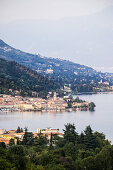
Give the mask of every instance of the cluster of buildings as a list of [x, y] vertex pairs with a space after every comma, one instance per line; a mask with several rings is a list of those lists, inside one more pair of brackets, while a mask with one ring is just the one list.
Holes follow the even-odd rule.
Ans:
[[69, 86], [64, 85], [64, 87], [60, 89], [64, 92], [64, 94], [69, 93], [73, 92], [72, 91], [71, 88], [71, 84], [69, 84]]
[[[17, 143], [17, 139], [20, 139], [18, 140], [22, 141], [24, 136], [25, 132], [16, 133], [18, 132], [15, 130], [11, 130], [7, 131], [3, 129], [1, 129], [0, 132], [0, 142], [4, 142], [6, 145], [9, 144], [10, 140], [13, 139], [15, 144]], [[44, 129], [37, 129], [37, 131], [38, 132], [34, 133], [33, 134], [34, 139], [36, 136], [38, 139], [40, 133], [42, 136], [46, 136], [49, 141], [51, 137], [51, 134], [56, 135], [60, 136], [58, 137], [63, 137], [63, 134], [59, 132], [59, 129], [55, 129], [48, 128]]]
[[77, 101], [72, 99], [68, 97], [65, 97], [65, 101], [68, 103], [71, 103], [71, 106], [72, 110], [77, 111], [78, 110], [82, 110], [80, 111], [85, 110], [89, 110], [89, 102], [87, 101], [83, 101], [79, 102], [81, 101], [77, 102]]
[[1, 129], [0, 132], [0, 142], [4, 142], [6, 145], [9, 144], [10, 140], [13, 139], [14, 139], [15, 144], [17, 141], [17, 139], [22, 140], [25, 133], [26, 132], [17, 133], [16, 130], [12, 130], [6, 131], [5, 129]]
[[36, 111], [34, 110], [39, 111], [60, 111], [65, 110], [67, 106], [67, 102], [61, 98], [57, 97], [56, 93], [55, 92], [53, 97], [49, 97], [48, 99], [37, 98], [33, 98], [18, 96], [12, 97], [14, 96], [8, 95], [1, 95], [0, 98], [0, 110], [5, 111], [5, 110], [12, 111]]
[[77, 108], [81, 110], [83, 109], [81, 108], [85, 108], [83, 107], [87, 108], [88, 111], [89, 107], [89, 102], [86, 101], [81, 103], [73, 102], [72, 104], [72, 108]]

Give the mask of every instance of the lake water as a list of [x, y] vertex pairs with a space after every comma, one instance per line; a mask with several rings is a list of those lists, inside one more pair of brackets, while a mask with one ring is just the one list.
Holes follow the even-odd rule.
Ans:
[[7, 113], [0, 112], [0, 129], [4, 129], [8, 130], [11, 129], [15, 129], [19, 126], [23, 128], [26, 126], [29, 130], [30, 131], [36, 132], [37, 127], [38, 128], [47, 128], [45, 127], [59, 128], [61, 132], [64, 127], [64, 124], [70, 123], [74, 123], [78, 132], [80, 132], [84, 130], [86, 126], [91, 125], [92, 129], [96, 131], [96, 130], [105, 134], [107, 138], [113, 142], [113, 93], [110, 93], [106, 94], [101, 94], [83, 95], [79, 95], [79, 98], [86, 100], [90, 102], [93, 101], [96, 105], [95, 111], [94, 112], [86, 111], [68, 112], [56, 113], [52, 112], [48, 113], [34, 112], [5, 112]]

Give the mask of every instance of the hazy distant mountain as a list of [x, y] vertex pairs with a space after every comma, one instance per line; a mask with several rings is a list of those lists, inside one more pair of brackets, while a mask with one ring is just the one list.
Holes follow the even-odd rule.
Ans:
[[49, 58], [41, 56], [40, 54], [36, 55], [24, 52], [23, 52], [8, 45], [4, 42], [5, 41], [0, 40], [0, 57], [5, 59], [15, 61], [21, 64], [23, 64], [28, 67], [33, 69], [43, 74], [55, 74], [57, 77], [60, 73], [60, 75], [66, 75], [70, 76], [71, 75], [78, 75], [90, 76], [97, 73], [95, 70], [89, 67], [75, 63], [71, 62], [72, 61], [57, 59], [53, 58]]
[[6, 25], [0, 25], [0, 32], [1, 38], [3, 38], [9, 42], [14, 46], [25, 51], [34, 53], [38, 52], [46, 56], [53, 57], [59, 57], [64, 59], [68, 59], [75, 62], [87, 65], [91, 65], [108, 67], [112, 67], [113, 59], [113, 7], [109, 7], [99, 13], [87, 16], [83, 16], [70, 18], [59, 20], [54, 21], [44, 20], [23, 20], [13, 22]]

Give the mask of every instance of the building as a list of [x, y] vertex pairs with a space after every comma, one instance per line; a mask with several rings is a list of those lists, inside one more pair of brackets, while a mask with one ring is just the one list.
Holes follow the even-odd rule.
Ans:
[[109, 82], [105, 81], [107, 82], [102, 83], [109, 86]]
[[51, 137], [51, 134], [56, 135], [60, 136], [58, 137], [63, 137], [62, 133], [59, 133], [59, 129], [50, 129], [52, 128], [40, 129], [38, 128], [37, 130], [37, 134], [41, 134], [40, 133], [44, 136], [46, 136], [49, 141]]
[[56, 96], [56, 94], [55, 92], [53, 98], [48, 99], [47, 104], [47, 110], [54, 111], [52, 110], [56, 111], [60, 111], [65, 110], [67, 106], [67, 102], [63, 100], [63, 99]]
[[72, 91], [70, 87], [66, 86], [64, 86], [64, 88], [62, 90], [67, 93], [71, 93]]
[[30, 110], [34, 110], [34, 106], [30, 103], [20, 103], [18, 106], [18, 108], [25, 111]]
[[6, 130], [4, 129], [0, 129], [0, 135], [6, 133]]
[[52, 69], [48, 69], [44, 72], [47, 74], [53, 74], [53, 70]]
[[2, 134], [1, 133], [0, 138], [7, 140], [14, 139], [15, 137], [15, 135], [13, 134]]
[[8, 145], [10, 140], [5, 139], [1, 138], [0, 137], [0, 142], [4, 142], [7, 146]]
[[46, 134], [52, 134], [50, 133], [54, 134], [57, 134], [59, 131], [59, 129], [50, 129], [52, 128], [40, 129], [38, 127], [37, 131], [38, 135], [39, 133]]
[[83, 107], [88, 107], [89, 105], [89, 103], [88, 102], [76, 103], [78, 102], [73, 102], [72, 105], [72, 107], [78, 108]]

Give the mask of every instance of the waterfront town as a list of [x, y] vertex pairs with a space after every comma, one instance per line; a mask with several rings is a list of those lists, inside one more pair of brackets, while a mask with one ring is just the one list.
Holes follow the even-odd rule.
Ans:
[[[85, 108], [87, 111], [89, 108], [89, 103], [87, 101], [73, 100], [72, 102], [72, 99], [68, 97], [63, 98], [57, 97], [57, 95], [55, 91], [53, 97], [48, 97], [47, 99], [37, 98], [39, 97], [35, 98], [28, 97], [16, 96], [14, 97], [10, 95], [6, 95], [2, 94], [0, 96], [0, 110], [3, 111], [47, 111], [65, 111], [70, 109], [70, 108], [76, 111], [77, 110]], [[71, 102], [71, 107], [69, 106], [70, 104]]]
[[[17, 140], [18, 140], [22, 141], [25, 134], [25, 131], [24, 131], [20, 129], [20, 130], [19, 132], [17, 128], [17, 130], [10, 130], [6, 131], [5, 129], [0, 129], [0, 142], [4, 142], [7, 146], [12, 138], [15, 144], [17, 144]], [[36, 133], [32, 132], [34, 133], [32, 133], [34, 138], [37, 137], [37, 139], [40, 134], [43, 136], [46, 136], [47, 140], [49, 141], [51, 137], [51, 133], [52, 135], [56, 135], [60, 137], [63, 137], [63, 134], [59, 132], [59, 129], [54, 129], [50, 128], [40, 129], [38, 128]]]

